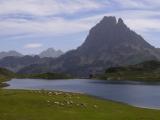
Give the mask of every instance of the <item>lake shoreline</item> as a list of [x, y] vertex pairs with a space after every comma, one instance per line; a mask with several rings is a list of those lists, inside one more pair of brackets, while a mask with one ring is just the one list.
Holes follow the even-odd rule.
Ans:
[[0, 88], [2, 88], [10, 86], [9, 84], [5, 83], [0, 83]]
[[[134, 84], [132, 85], [136, 84], [134, 85], [139, 84], [137, 85], [141, 84], [144, 85], [142, 84], [147, 85], [160, 85], [160, 81], [155, 81], [141, 80], [110, 80], [100, 79], [96, 79], [92, 78], [94, 79], [88, 78], [70, 78], [73, 80], [78, 80], [76, 79], [81, 80], [91, 80], [91, 81], [95, 80], [99, 81], [103, 81], [113, 84], [125, 84], [123, 83], [128, 84]], [[4, 82], [5, 83], [13, 79], [21, 79], [26, 80], [24, 79], [28, 80], [26, 79], [42, 80], [52, 81], [61, 80], [71, 80], [69, 79], [50, 79], [36, 78], [15, 78], [17, 77], [13, 78]]]
[[5, 89], [5, 87], [1, 88], [4, 90], [6, 90], [13, 91], [11, 90], [16, 91], [22, 92], [23, 91], [29, 92], [32, 91], [33, 92], [37, 92], [44, 91], [49, 93], [50, 92], [56, 93], [57, 92], [58, 93], [75, 94], [83, 96], [89, 97], [96, 100], [100, 100], [112, 102], [114, 103], [123, 105], [139, 109], [154, 110], [156, 110], [160, 111], [160, 108], [158, 108], [156, 109], [156, 108], [142, 107], [132, 105], [122, 102], [115, 101], [110, 99], [107, 99], [96, 96], [91, 95], [84, 93], [79, 92], [61, 91], [52, 90], [38, 89], [30, 89], [32, 90], [26, 89]]
[[[118, 94], [113, 93], [109, 91], [108, 92], [107, 94], [103, 93], [103, 89], [102, 89], [98, 87], [99, 85], [106, 86], [105, 89], [106, 89], [108, 85], [113, 87], [110, 87], [108, 88], [109, 90], [113, 88], [113, 89], [117, 89], [117, 87], [115, 88], [114, 86], [122, 86], [126, 87], [127, 86], [132, 86], [128, 88], [130, 88], [134, 87], [141, 87], [139, 88], [140, 90], [142, 85], [142, 88], [146, 86], [153, 87], [158, 87], [159, 85], [150, 84], [142, 83], [130, 81], [123, 81], [119, 82], [115, 81], [108, 81], [102, 80], [104, 81], [99, 80], [77, 79], [67, 80], [67, 81], [63, 79], [64, 80], [56, 80], [50, 81], [52, 80], [36, 79], [12, 79], [15, 80], [18, 86], [17, 87], [15, 86], [14, 88], [12, 80], [7, 82], [9, 84], [11, 84], [11, 86], [8, 86], [3, 89], [8, 89], [27, 90], [42, 90], [55, 91], [59, 91], [75, 93], [80, 93], [100, 99], [114, 101], [112, 102], [117, 102], [119, 103], [128, 105], [140, 108], [156, 109], [160, 109], [160, 108], [156, 106], [152, 106], [152, 104], [148, 104], [150, 105], [132, 103], [125, 101], [123, 101], [123, 97], [126, 98], [128, 93], [125, 95], [123, 95], [124, 93], [120, 91], [126, 88], [120, 88], [120, 90], [115, 90], [118, 91], [119, 91], [122, 96], [121, 98], [111, 98], [109, 97], [113, 95], [112, 94], [117, 96]], [[89, 89], [92, 88], [93, 84], [95, 86], [93, 92], [88, 92]], [[72, 87], [72, 83], [75, 87], [75, 91], [74, 89], [68, 89], [71, 84]], [[79, 89], [76, 88], [77, 84], [80, 89], [82, 86], [82, 89], [77, 90]], [[46, 85], [49, 85], [48, 88], [42, 87]], [[63, 87], [63, 83], [64, 85], [64, 90], [62, 86], [62, 90], [61, 88], [61, 84]], [[88, 87], [83, 88], [84, 85], [85, 86], [87, 85]], [[150, 99], [149, 97], [147, 98], [143, 98], [146, 99]], [[97, 93], [95, 94], [94, 91], [99, 93]], [[23, 85], [26, 85], [26, 87], [24, 86], [23, 88]], [[30, 81], [34, 81], [33, 83]], [[88, 89], [87, 91], [84, 89]], [[134, 103], [134, 99], [133, 97], [133, 101]], [[40, 88], [37, 87], [40, 86]], [[66, 85], [67, 88], [65, 88]], [[158, 101], [157, 105], [159, 103]], [[57, 86], [59, 86], [60, 84], [60, 87]], [[136, 88], [135, 90], [137, 91]], [[153, 94], [152, 92], [151, 95]], [[31, 87], [30, 85], [31, 83]], [[137, 93], [136, 91], [135, 93]]]
[[[77, 92], [68, 92], [70, 91], [67, 92], [63, 91], [59, 91], [51, 90], [53, 92], [62, 92], [75, 94], [79, 94], [91, 97], [91, 98], [104, 100], [109, 101], [116, 103], [123, 104], [121, 105], [126, 105], [138, 108], [142, 108], [143, 110], [144, 107], [140, 107], [136, 106], [121, 102], [115, 101], [110, 99], [106, 99], [101, 97], [90, 95], [85, 93]], [[0, 88], [5, 89], [5, 87], [9, 87], [10, 86], [7, 82], [6, 84], [7, 80], [5, 83], [2, 83], [0, 85]], [[30, 89], [6, 89], [9, 90], [16, 90], [25, 91], [23, 90], [28, 91], [32, 90]], [[160, 109], [151, 108], [147, 108], [145, 107], [145, 109], [156, 110], [160, 110]], [[43, 89], [31, 89], [35, 91], [41, 90]], [[19, 78], [14, 78], [17, 79], [21, 79]], [[133, 81], [128, 81], [131, 82], [135, 82]], [[45, 91], [49, 91], [50, 90], [45, 90]], [[29, 78], [25, 78], [26, 80]], [[86, 80], [90, 80], [92, 79], [88, 79]], [[37, 80], [39, 79], [34, 79]], [[47, 80], [49, 79], [44, 79]], [[42, 80], [44, 80], [43, 78]], [[65, 78], [64, 80], [66, 80]], [[10, 81], [9, 79], [8, 81]], [[2, 84], [2, 87], [1, 85]]]

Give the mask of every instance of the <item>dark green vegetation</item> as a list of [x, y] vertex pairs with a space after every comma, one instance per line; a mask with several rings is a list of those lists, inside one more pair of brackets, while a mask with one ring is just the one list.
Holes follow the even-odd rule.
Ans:
[[160, 81], [160, 62], [156, 61], [146, 61], [148, 62], [139, 63], [141, 64], [132, 65], [124, 67], [116, 67], [110, 68], [106, 70], [105, 74], [99, 76], [98, 78], [102, 79], [113, 80], [141, 80], [141, 81], [143, 80], [149, 82], [151, 82]]
[[6, 83], [2, 83], [13, 78], [26, 78], [41, 79], [70, 79], [71, 77], [71, 76], [66, 74], [60, 73], [49, 73], [35, 74], [17, 74], [4, 68], [0, 68], [0, 87], [8, 86], [7, 85]]
[[7, 84], [1, 82], [4, 82], [14, 77], [16, 75], [14, 73], [6, 69], [2, 68], [0, 68], [0, 87], [6, 86]]
[[29, 91], [7, 90], [0, 90], [0, 120], [66, 120], [119, 120], [159, 120], [160, 116], [160, 111], [156, 110], [150, 110], [137, 108], [122, 104], [104, 100], [97, 99], [87, 96], [79, 94], [66, 93], [60, 92], [35, 91]]
[[17, 78], [28, 78], [41, 79], [69, 79], [73, 78], [69, 75], [61, 73], [43, 73], [39, 74], [19, 74], [18, 73]]

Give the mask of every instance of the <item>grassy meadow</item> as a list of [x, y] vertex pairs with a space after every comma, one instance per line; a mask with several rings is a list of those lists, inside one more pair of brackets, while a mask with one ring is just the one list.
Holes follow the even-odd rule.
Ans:
[[80, 94], [69, 93], [59, 92], [39, 91], [35, 91], [29, 90], [31, 91], [13, 90], [0, 90], [0, 120], [67, 120], [65, 119], [72, 120], [159, 120], [160, 116], [160, 111], [156, 110], [143, 109], [129, 106], [124, 104], [114, 102], [95, 98], [88, 96]]

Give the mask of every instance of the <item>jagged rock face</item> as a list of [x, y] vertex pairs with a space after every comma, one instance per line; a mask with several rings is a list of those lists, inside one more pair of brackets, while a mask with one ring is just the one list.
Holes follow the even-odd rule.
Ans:
[[108, 61], [112, 61], [115, 65], [120, 64], [132, 64], [146, 60], [154, 59], [159, 58], [159, 54], [157, 52], [155, 48], [145, 41], [142, 37], [131, 30], [126, 26], [121, 18], [117, 21], [115, 17], [104, 17], [102, 21], [95, 26], [95, 27], [91, 29], [89, 34], [86, 40], [82, 46], [78, 48], [78, 50], [81, 56], [85, 55], [89, 58], [85, 60], [90, 62], [90, 58], [94, 58], [91, 60], [94, 62], [99, 60], [104, 62]]
[[[49, 67], [47, 67], [47, 71], [54, 71], [70, 73], [77, 76], [87, 76], [92, 73], [95, 72], [93, 73], [101, 72], [109, 67], [117, 67], [115, 66], [134, 64], [145, 61], [150, 60], [156, 60], [160, 58], [157, 50], [143, 39], [142, 37], [131, 30], [126, 26], [121, 18], [117, 21], [115, 17], [104, 17], [96, 26], [91, 29], [84, 43], [77, 49], [69, 52], [56, 59], [49, 63], [48, 63], [44, 65]], [[28, 72], [29, 68], [25, 69], [23, 69], [23, 71]], [[33, 68], [34, 68], [32, 65], [32, 72], [34, 71]]]

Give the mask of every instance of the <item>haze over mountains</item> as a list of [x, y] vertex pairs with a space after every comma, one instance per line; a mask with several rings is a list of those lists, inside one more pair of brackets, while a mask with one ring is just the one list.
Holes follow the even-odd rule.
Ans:
[[[60, 50], [56, 50], [53, 48], [47, 48], [49, 49], [42, 51], [40, 54], [36, 55], [42, 58], [46, 57], [55, 58], [60, 56], [64, 53]], [[17, 57], [21, 57], [26, 56], [16, 51], [7, 51], [9, 52], [2, 51], [4, 52], [0, 52], [0, 59], [7, 57], [12, 57], [10, 56], [14, 57], [12, 56]], [[37, 56], [35, 55], [28, 55], [31, 56]]]
[[22, 54], [15, 51], [10, 51], [6, 52], [0, 52], [0, 59], [10, 56], [20, 57], [24, 56]]
[[[117, 21], [115, 17], [104, 17], [98, 24], [91, 29], [85, 41], [80, 47], [75, 50], [70, 51], [63, 55], [55, 59], [49, 60], [43, 60], [43, 62], [41, 62], [35, 63], [18, 70], [20, 74], [21, 73], [28, 73], [51, 72], [63, 72], [71, 74], [77, 76], [87, 76], [90, 74], [98, 73], [101, 72], [110, 67], [113, 67], [125, 65], [129, 65], [151, 60], [160, 60], [160, 52], [154, 47], [148, 43], [139, 35], [133, 31], [129, 29], [120, 17]], [[2, 62], [0, 60], [0, 67]]]
[[3, 52], [0, 53], [0, 67], [3, 67], [13, 71], [16, 72], [24, 67], [34, 64], [38, 64], [46, 62], [47, 62], [52, 59], [60, 56], [64, 53], [60, 50], [56, 50], [52, 48], [50, 48], [46, 50], [41, 52], [40, 54], [36, 55], [22, 55], [22, 54], [15, 51]]
[[24, 67], [34, 64], [38, 64], [48, 62], [48, 61], [54, 59], [52, 58], [41, 58], [38, 56], [30, 56], [26, 55], [28, 56], [18, 57], [12, 56], [6, 57], [2, 59], [0, 59], [0, 67], [5, 68], [6, 68], [15, 72], [17, 72]]
[[40, 56], [42, 58], [47, 57], [56, 58], [62, 55], [64, 53], [60, 50], [56, 50], [53, 48], [49, 48], [46, 50], [41, 52], [38, 56]]

